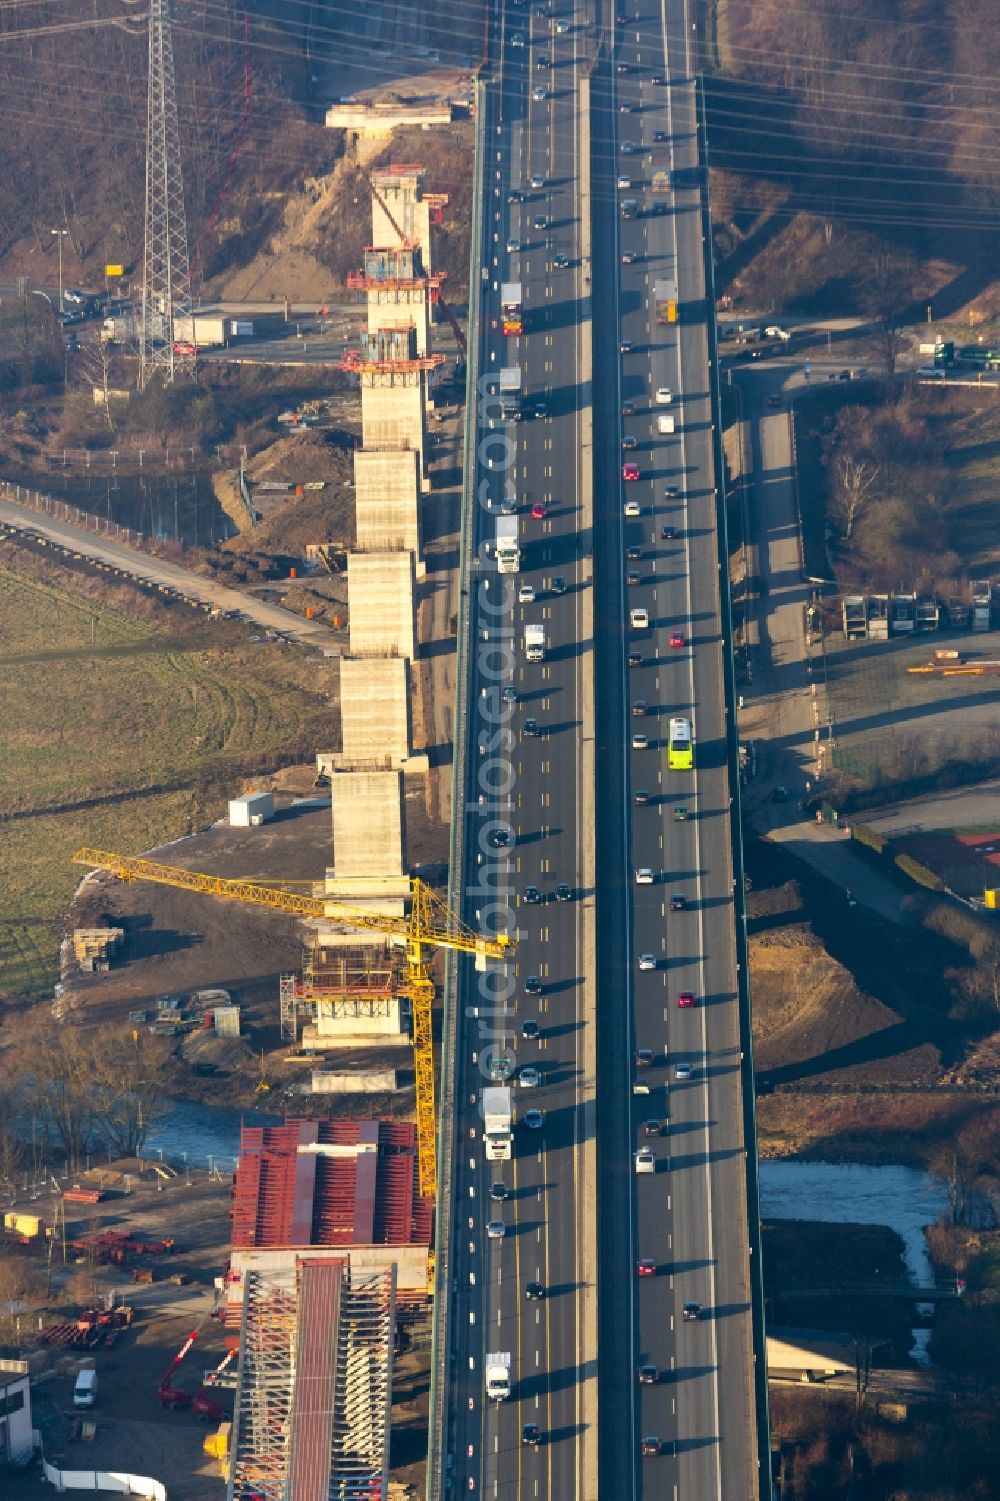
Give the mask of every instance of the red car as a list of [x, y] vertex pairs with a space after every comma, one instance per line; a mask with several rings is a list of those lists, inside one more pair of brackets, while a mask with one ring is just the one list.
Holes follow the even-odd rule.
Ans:
[[627, 481], [634, 481], [639, 479], [640, 475], [639, 467], [637, 463], [630, 461], [623, 464], [623, 479]]
[[683, 632], [674, 630], [670, 633], [669, 640], [669, 646], [672, 648], [683, 648], [686, 643], [685, 637]]
[[683, 991], [678, 994], [677, 1003], [678, 1007], [683, 1008], [693, 1008], [696, 1004], [696, 999], [694, 993], [690, 991]]
[[656, 1275], [657, 1266], [655, 1260], [651, 1258], [641, 1258], [638, 1263], [638, 1274], [640, 1277]]
[[537, 501], [532, 504], [530, 513], [533, 520], [541, 520], [547, 518], [547, 505], [545, 502]]

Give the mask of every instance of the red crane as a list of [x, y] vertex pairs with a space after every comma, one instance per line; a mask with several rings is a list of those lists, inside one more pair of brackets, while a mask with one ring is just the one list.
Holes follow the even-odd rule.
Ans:
[[[163, 1407], [173, 1410], [190, 1407], [203, 1421], [220, 1422], [224, 1415], [224, 1410], [220, 1404], [206, 1389], [204, 1384], [193, 1394], [184, 1389], [171, 1384], [174, 1374], [198, 1338], [201, 1330], [196, 1329], [190, 1333], [171, 1362], [161, 1379], [156, 1390], [157, 1399]], [[230, 1353], [223, 1362], [223, 1367], [233, 1358]]]

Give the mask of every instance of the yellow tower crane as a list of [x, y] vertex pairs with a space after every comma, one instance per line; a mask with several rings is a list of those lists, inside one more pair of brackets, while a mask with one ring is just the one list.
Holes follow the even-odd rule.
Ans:
[[509, 960], [516, 948], [508, 934], [489, 939], [471, 930], [418, 877], [411, 880], [410, 914], [399, 916], [351, 907], [325, 898], [303, 895], [255, 881], [230, 879], [147, 860], [84, 847], [73, 855], [74, 863], [111, 872], [124, 881], [143, 880], [309, 918], [327, 918], [360, 930], [377, 932], [405, 944], [408, 977], [400, 991], [411, 999], [413, 1014], [419, 1183], [421, 1195], [433, 1196], [436, 1190], [436, 1111], [431, 1016], [434, 985], [429, 973], [427, 950], [437, 948], [475, 954], [478, 967], [488, 959]]

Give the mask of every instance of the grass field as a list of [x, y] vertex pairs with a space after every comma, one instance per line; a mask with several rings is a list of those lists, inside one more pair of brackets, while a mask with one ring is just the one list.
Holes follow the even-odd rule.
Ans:
[[72, 851], [82, 843], [135, 852], [177, 837], [220, 816], [227, 791], [240, 791], [247, 775], [309, 755], [333, 730], [327, 697], [336, 680], [331, 671], [279, 647], [249, 644], [245, 627], [177, 619], [159, 610], [147, 621], [125, 603], [110, 609], [73, 587], [72, 576], [61, 572], [56, 582], [0, 563], [0, 801], [4, 878], [0, 891], [0, 998], [43, 992], [55, 982], [62, 913], [83, 872], [68, 863]]

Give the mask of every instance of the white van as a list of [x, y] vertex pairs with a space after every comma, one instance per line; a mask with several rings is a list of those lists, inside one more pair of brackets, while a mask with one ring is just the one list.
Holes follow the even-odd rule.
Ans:
[[675, 431], [675, 418], [673, 414], [659, 414], [657, 420], [658, 432], [661, 434], [673, 434]]
[[95, 1404], [98, 1387], [97, 1372], [93, 1369], [84, 1369], [79, 1372], [74, 1388], [73, 1399], [75, 1408], [92, 1408]]

